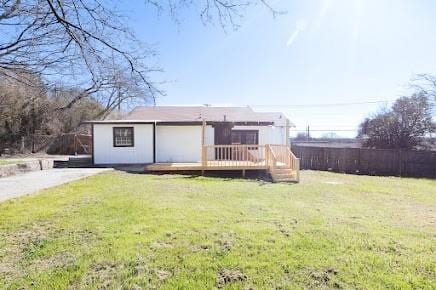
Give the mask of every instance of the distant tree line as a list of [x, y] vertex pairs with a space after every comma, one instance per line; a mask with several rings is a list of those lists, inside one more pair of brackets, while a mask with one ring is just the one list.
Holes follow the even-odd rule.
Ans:
[[44, 86], [41, 81], [36, 79], [32, 80], [33, 85], [29, 86], [19, 81], [10, 79], [0, 78], [0, 150], [6, 148], [17, 150], [22, 149], [36, 151], [41, 143], [49, 137], [54, 138], [64, 133], [71, 132], [86, 132], [86, 128], [80, 126], [83, 120], [91, 119], [105, 111], [103, 107], [98, 101], [88, 98], [77, 101], [74, 106], [60, 110], [80, 93], [80, 89], [62, 88], [50, 89]]

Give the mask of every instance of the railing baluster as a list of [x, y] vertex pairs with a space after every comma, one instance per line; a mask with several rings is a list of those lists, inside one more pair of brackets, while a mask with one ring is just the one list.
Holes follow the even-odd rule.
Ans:
[[[283, 165], [288, 163], [291, 164], [292, 160], [291, 158], [288, 162], [284, 162], [285, 158], [285, 151], [279, 146], [254, 145], [240, 144], [234, 145], [205, 145], [203, 149], [202, 158], [204, 166], [217, 167], [227, 167], [242, 168], [257, 167], [259, 166], [264, 168], [273, 165], [274, 160], [279, 165]], [[272, 150], [276, 156], [272, 158]]]
[[222, 155], [223, 164], [225, 165], [226, 159], [226, 152], [224, 147], [222, 150], [223, 157]]
[[225, 152], [226, 154], [225, 149], [226, 148], [222, 148], [222, 153], [223, 157], [222, 155], [223, 164], [225, 164], [226, 160]]
[[249, 157], [248, 155], [249, 151], [248, 147], [245, 147], [244, 151], [243, 152], [244, 157], [242, 158], [246, 161], [244, 163], [246, 164], [244, 165], [248, 167], [249, 165], [249, 161], [248, 163]]

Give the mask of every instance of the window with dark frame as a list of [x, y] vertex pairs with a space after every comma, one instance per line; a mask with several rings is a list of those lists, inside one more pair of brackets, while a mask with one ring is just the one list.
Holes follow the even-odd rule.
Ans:
[[232, 130], [232, 139], [231, 137], [232, 144], [254, 145], [258, 145], [258, 130]]
[[133, 147], [134, 145], [134, 128], [132, 127], [114, 127], [113, 130], [113, 146], [116, 147]]
[[252, 144], [257, 145], [258, 143], [258, 131], [248, 131], [250, 132], [245, 132], [245, 144]]

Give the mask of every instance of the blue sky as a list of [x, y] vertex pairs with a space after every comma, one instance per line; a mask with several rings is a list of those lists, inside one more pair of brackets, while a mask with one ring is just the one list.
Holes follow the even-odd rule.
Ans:
[[[130, 21], [139, 39], [154, 46], [159, 53], [156, 61], [166, 71], [155, 78], [165, 81], [163, 88], [167, 94], [157, 100], [157, 105], [181, 105], [202, 104], [225, 105], [249, 105], [258, 110], [283, 111], [301, 131], [308, 125], [314, 130], [354, 130], [364, 117], [402, 95], [410, 93], [408, 82], [416, 73], [436, 73], [436, 1], [428, 0], [278, 0], [269, 2], [278, 9], [287, 10], [286, 14], [274, 18], [268, 10], [261, 6], [250, 8], [240, 22], [241, 26], [238, 30], [224, 30], [218, 25], [203, 25], [196, 10], [183, 11], [179, 16], [180, 24], [176, 24], [167, 14], [159, 15], [139, 0], [134, 0], [126, 9], [132, 11]], [[341, 136], [354, 136], [354, 131], [337, 131]], [[353, 105], [324, 105], [322, 104], [360, 103]], [[382, 103], [360, 104], [368, 101], [387, 101]], [[314, 135], [322, 135], [323, 131], [314, 131]]]

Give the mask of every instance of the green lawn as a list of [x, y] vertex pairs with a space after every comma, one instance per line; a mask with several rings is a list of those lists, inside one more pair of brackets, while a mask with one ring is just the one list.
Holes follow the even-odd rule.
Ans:
[[175, 289], [209, 289], [215, 287], [229, 289], [315, 289], [335, 288], [356, 289], [408, 289], [436, 289], [436, 180], [357, 176], [307, 171], [302, 173], [300, 184], [274, 184], [250, 180], [183, 176], [156, 176], [114, 172], [101, 174], [87, 179], [0, 204], [0, 284], [7, 288], [38, 289], [71, 288], [147, 289], [152, 288]]
[[0, 159], [0, 166], [14, 164], [21, 164], [23, 161], [22, 160], [12, 159]]

